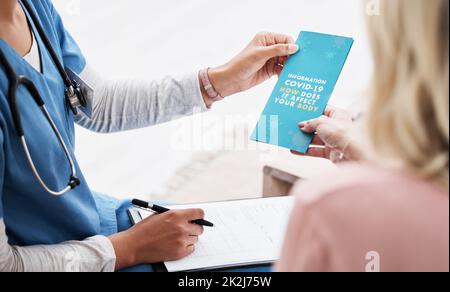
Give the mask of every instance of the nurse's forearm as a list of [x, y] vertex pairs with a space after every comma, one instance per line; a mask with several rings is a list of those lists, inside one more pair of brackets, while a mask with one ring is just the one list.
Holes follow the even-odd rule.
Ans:
[[[226, 65], [215, 68], [208, 69], [208, 77], [210, 82], [214, 89], [220, 96], [224, 98], [228, 96], [232, 95], [240, 91], [236, 86], [236, 84], [232, 82], [233, 78], [233, 74], [229, 68]], [[212, 106], [216, 101], [208, 95], [205, 89], [205, 85], [202, 80], [199, 72], [199, 81], [202, 95], [205, 103], [208, 108], [212, 107]]]
[[138, 250], [132, 245], [136, 242], [130, 236], [128, 232], [118, 233], [113, 235], [108, 238], [111, 240], [116, 255], [115, 270], [118, 271], [136, 265], [137, 263], [135, 250]]
[[0, 220], [0, 272], [24, 272], [24, 265], [21, 257], [17, 250], [13, 248], [8, 244], [8, 240], [5, 231], [5, 227], [3, 221], [4, 220]]
[[0, 220], [0, 272], [65, 272], [69, 271], [90, 272], [113, 272], [115, 265], [115, 253], [110, 241], [107, 238], [100, 236], [89, 238], [83, 241], [75, 241], [52, 245], [44, 245], [24, 247], [18, 247], [9, 245], [3, 220]]
[[103, 80], [88, 65], [81, 74], [81, 78], [94, 88], [93, 96], [88, 96], [88, 107], [85, 112], [75, 117], [75, 121], [80, 125], [95, 132], [108, 133], [142, 128], [169, 121], [181, 117], [195, 113], [206, 111], [207, 107], [201, 91], [197, 73], [178, 78], [167, 76], [160, 81], [150, 80], [146, 81], [132, 80]]

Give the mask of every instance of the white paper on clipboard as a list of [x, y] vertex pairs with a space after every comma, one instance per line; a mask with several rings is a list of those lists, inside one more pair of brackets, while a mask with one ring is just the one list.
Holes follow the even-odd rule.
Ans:
[[[294, 197], [278, 197], [274, 198], [257, 199], [188, 205], [167, 206], [173, 209], [202, 208], [205, 212], [207, 220], [215, 224], [213, 228], [205, 228], [205, 232], [200, 238], [193, 254], [179, 261], [165, 263], [166, 268], [170, 272], [207, 270], [251, 265], [268, 264], [275, 262], [279, 259], [286, 228], [294, 201]], [[140, 216], [144, 219], [154, 213], [139, 210]]]

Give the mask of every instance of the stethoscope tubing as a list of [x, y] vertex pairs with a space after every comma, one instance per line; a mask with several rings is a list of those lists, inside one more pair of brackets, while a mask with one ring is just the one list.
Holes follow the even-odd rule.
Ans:
[[[43, 189], [48, 193], [55, 196], [60, 196], [80, 185], [80, 181], [77, 177], [77, 171], [74, 161], [66, 144], [60, 132], [46, 107], [44, 102], [38, 90], [32, 81], [23, 75], [18, 76], [2, 51], [0, 49], [0, 64], [2, 64], [5, 70], [6, 76], [9, 81], [9, 104], [16, 132], [21, 142], [26, 158], [35, 177]], [[26, 89], [27, 89], [34, 101], [40, 108], [50, 125], [64, 151], [65, 155], [70, 163], [71, 173], [67, 187], [60, 191], [55, 191], [48, 187], [40, 175], [32, 158], [25, 135], [20, 115], [20, 111], [16, 96], [18, 90], [21, 85]], [[22, 1], [29, 11], [31, 9], [26, 1]], [[30, 14], [35, 22], [38, 20], [32, 12]], [[56, 61], [58, 69], [63, 68], [61, 64]], [[38, 32], [42, 34], [43, 30]], [[54, 52], [51, 47], [49, 48]], [[67, 81], [64, 77], [65, 82]]]
[[[72, 188], [69, 184], [66, 188], [59, 192], [51, 190], [45, 183], [39, 174], [36, 168], [30, 153], [26, 140], [25, 135], [20, 137], [24, 151], [30, 166], [36, 178], [41, 186], [49, 193], [55, 196], [59, 196], [64, 194], [70, 191]], [[72, 178], [77, 176], [76, 168], [74, 162], [66, 145], [52, 118], [51, 117], [45, 105], [42, 105], [41, 109], [49, 122], [60, 143], [64, 150], [66, 156], [69, 161], [71, 168], [71, 172], [72, 174], [70, 179], [69, 177], [69, 182]]]
[[[47, 192], [55, 196], [59, 196], [68, 192], [79, 184], [73, 181], [77, 176], [77, 172], [74, 161], [62, 136], [38, 92], [38, 90], [30, 80], [23, 76], [19, 76], [11, 81], [10, 90], [10, 106], [17, 133], [19, 137], [28, 162], [33, 173], [39, 183], [45, 190]], [[16, 97], [16, 93], [20, 85], [24, 86], [28, 89], [36, 103], [40, 108], [50, 125], [64, 151], [65, 155], [69, 162], [71, 170], [71, 176], [69, 180], [69, 185], [61, 191], [55, 191], [49, 188], [45, 183], [39, 173], [32, 158], [25, 135], [25, 131], [23, 129], [20, 114], [20, 110], [17, 103]]]

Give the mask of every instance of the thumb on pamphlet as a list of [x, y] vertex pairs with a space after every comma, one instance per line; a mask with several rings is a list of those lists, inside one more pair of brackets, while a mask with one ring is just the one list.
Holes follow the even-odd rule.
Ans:
[[299, 49], [298, 45], [294, 44], [279, 44], [270, 46], [262, 48], [262, 51], [268, 59], [276, 57], [282, 57], [291, 55], [297, 52]]

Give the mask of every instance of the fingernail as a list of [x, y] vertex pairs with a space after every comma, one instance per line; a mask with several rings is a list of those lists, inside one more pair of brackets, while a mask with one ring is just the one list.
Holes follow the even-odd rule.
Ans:
[[299, 50], [299, 46], [295, 44], [290, 44], [289, 47], [289, 51], [291, 54], [295, 53]]

